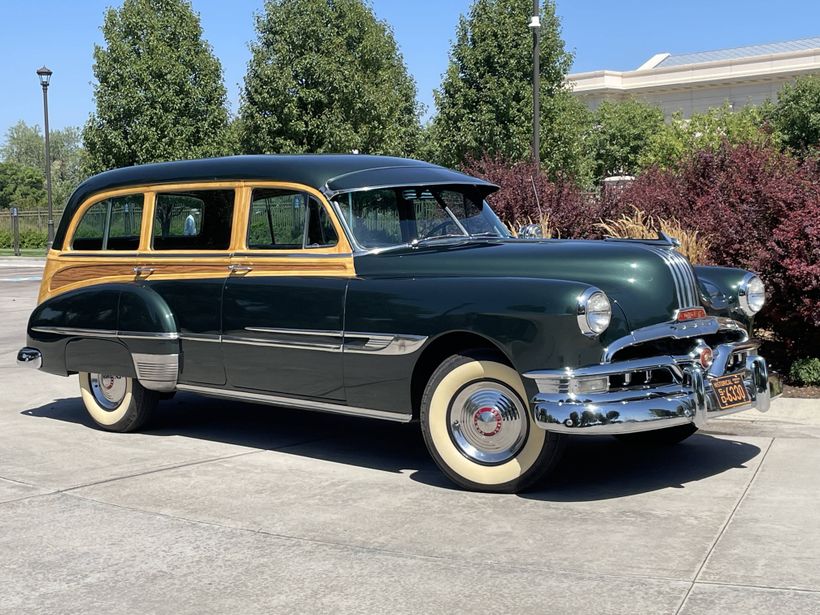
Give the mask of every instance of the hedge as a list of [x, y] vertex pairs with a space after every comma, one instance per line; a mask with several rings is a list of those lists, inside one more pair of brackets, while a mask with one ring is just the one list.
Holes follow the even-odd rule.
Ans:
[[[46, 247], [48, 237], [47, 232], [34, 229], [24, 229], [20, 231], [20, 249], [37, 249]], [[11, 249], [14, 247], [12, 233], [7, 230], [0, 230], [0, 249]]]
[[493, 158], [467, 162], [463, 170], [502, 186], [489, 200], [503, 221], [513, 228], [529, 221], [539, 221], [548, 215], [549, 226], [557, 237], [595, 238], [601, 236], [600, 220], [634, 214], [636, 208], [660, 221], [677, 220], [685, 231], [697, 232], [707, 245], [704, 260], [710, 264], [743, 268], [760, 273], [768, 287], [768, 304], [758, 320], [759, 324], [773, 330], [792, 358], [815, 356], [820, 345], [820, 160], [814, 157], [801, 161], [773, 147], [759, 144], [732, 145], [725, 141], [719, 148], [698, 151], [672, 169], [650, 168], [631, 181], [590, 196], [570, 182], [551, 181], [531, 163], [509, 164]]

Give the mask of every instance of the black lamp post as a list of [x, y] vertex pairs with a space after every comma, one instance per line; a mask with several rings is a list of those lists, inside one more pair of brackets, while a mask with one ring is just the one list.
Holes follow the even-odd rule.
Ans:
[[50, 138], [47, 89], [53, 72], [45, 66], [36, 71], [43, 91], [44, 121], [45, 153], [45, 165], [46, 183], [48, 207], [48, 237], [47, 250], [51, 249], [54, 237], [54, 229], [52, 195], [51, 169], [50, 146]]
[[533, 36], [533, 102], [532, 151], [533, 161], [536, 166], [540, 166], [540, 29], [541, 29], [539, 0], [533, 0], [533, 6], [531, 18], [528, 27], [532, 30]]

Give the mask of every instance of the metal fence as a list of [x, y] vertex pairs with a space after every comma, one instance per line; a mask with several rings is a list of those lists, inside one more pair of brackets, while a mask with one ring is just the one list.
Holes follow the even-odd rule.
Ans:
[[[29, 230], [34, 230], [47, 232], [48, 213], [46, 209], [39, 210], [18, 210], [18, 222], [20, 231]], [[9, 209], [0, 209], [0, 231], [6, 231], [11, 232], [12, 227], [11, 212]], [[62, 214], [62, 210], [55, 210], [53, 214], [55, 227], [58, 225], [60, 218]]]

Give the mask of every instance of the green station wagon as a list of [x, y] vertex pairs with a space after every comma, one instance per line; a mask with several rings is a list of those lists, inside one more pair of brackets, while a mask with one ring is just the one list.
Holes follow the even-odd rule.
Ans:
[[154, 164], [114, 170], [89, 178], [71, 196], [48, 255], [38, 303], [28, 324], [28, 345], [18, 353], [18, 363], [62, 376], [78, 374], [82, 398], [91, 417], [103, 430], [139, 430], [163, 398], [174, 391], [405, 422], [418, 421], [431, 455], [448, 478], [468, 489], [507, 492], [523, 489], [547, 473], [559, 457], [567, 435], [611, 434], [628, 441], [677, 442], [694, 433], [708, 419], [755, 407], [765, 412], [782, 387], [749, 335], [754, 315], [764, 306], [765, 288], [758, 276], [744, 270], [693, 266], [676, 251], [673, 239], [576, 241], [512, 238], [485, 200], [498, 186], [451, 170], [415, 160], [359, 155], [248, 156]]

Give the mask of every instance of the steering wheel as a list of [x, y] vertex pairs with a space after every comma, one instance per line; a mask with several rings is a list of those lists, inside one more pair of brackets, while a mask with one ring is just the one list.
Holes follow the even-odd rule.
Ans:
[[[423, 235], [422, 237], [419, 237], [419, 239], [424, 239], [435, 236], [438, 233], [445, 230], [449, 225], [454, 225], [453, 221], [448, 219], [437, 224]], [[441, 232], [442, 235], [447, 233]]]

